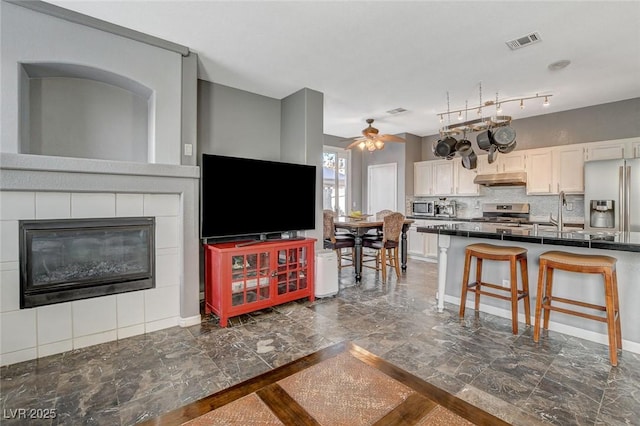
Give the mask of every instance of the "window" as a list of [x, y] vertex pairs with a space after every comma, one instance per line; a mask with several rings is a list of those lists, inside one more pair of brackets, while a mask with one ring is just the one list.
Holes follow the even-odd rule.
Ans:
[[350, 202], [350, 151], [338, 148], [330, 147], [325, 147], [323, 154], [323, 209], [327, 209], [332, 210], [339, 214], [343, 215], [347, 213]]

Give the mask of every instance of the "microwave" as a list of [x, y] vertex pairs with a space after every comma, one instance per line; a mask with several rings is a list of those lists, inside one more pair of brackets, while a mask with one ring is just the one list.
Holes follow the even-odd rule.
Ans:
[[431, 217], [435, 216], [435, 201], [414, 201], [412, 204], [412, 215], [418, 217], [423, 216], [427, 217]]

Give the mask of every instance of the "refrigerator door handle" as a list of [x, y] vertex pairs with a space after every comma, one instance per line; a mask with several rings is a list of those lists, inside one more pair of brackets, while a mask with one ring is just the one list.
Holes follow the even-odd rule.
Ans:
[[624, 214], [626, 208], [625, 204], [625, 166], [619, 166], [619, 194], [618, 219], [619, 223], [617, 229], [621, 231], [624, 231], [626, 227], [625, 222], [625, 212]]
[[631, 194], [631, 166], [626, 166], [625, 187], [626, 192], [625, 197], [625, 220], [624, 227], [623, 231], [627, 232], [631, 230], [630, 221], [630, 211], [631, 207], [630, 203], [631, 199], [630, 200]]

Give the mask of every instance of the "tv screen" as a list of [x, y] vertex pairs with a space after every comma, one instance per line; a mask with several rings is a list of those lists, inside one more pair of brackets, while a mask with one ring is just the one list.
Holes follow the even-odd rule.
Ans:
[[207, 154], [203, 154], [201, 166], [201, 235], [202, 239], [217, 238], [266, 236], [268, 234], [314, 229], [316, 209], [316, 166]]

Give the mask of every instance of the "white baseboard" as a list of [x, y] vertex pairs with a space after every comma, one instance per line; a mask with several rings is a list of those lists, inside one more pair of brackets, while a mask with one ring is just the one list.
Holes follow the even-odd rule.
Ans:
[[[549, 330], [557, 332], [601, 344], [608, 345], [608, 335], [595, 332], [551, 321], [549, 323]], [[480, 303], [480, 311], [504, 318], [511, 319], [511, 311], [493, 306], [487, 305]], [[624, 350], [638, 354], [640, 354], [640, 344], [635, 342], [627, 341], [623, 339], [622, 346]], [[445, 302], [460, 306], [460, 297], [445, 295]], [[519, 313], [518, 317], [518, 321], [524, 323], [525, 319], [524, 313]], [[534, 319], [532, 316], [531, 321], [532, 327], [534, 323]]]
[[196, 315], [198, 316], [194, 316], [186, 318], [179, 318], [178, 321], [178, 325], [181, 327], [187, 327], [199, 324], [201, 323], [201, 315]]

